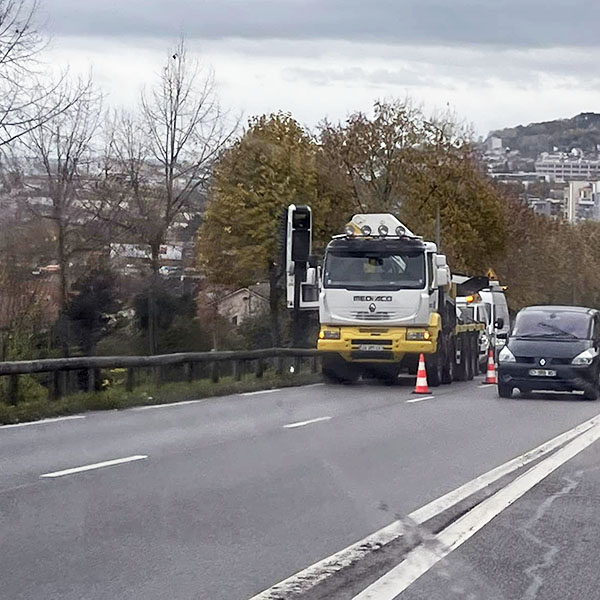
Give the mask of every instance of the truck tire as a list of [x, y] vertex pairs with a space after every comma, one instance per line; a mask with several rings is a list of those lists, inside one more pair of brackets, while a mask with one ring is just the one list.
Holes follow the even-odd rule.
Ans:
[[356, 365], [346, 364], [341, 357], [333, 357], [329, 356], [323, 358], [322, 376], [326, 383], [337, 384], [344, 384], [355, 383], [359, 378], [361, 373], [360, 372]]
[[469, 353], [469, 349], [468, 345], [464, 339], [459, 339], [458, 343], [461, 349], [460, 357], [460, 361], [457, 365], [455, 373], [455, 379], [459, 381], [466, 381], [468, 378], [468, 372], [467, 368], [470, 360]]
[[455, 341], [451, 340], [448, 344], [446, 348], [445, 357], [445, 361], [443, 361], [443, 365], [442, 378], [441, 377], [442, 384], [450, 384], [454, 380], [454, 376], [456, 363], [456, 350]]
[[444, 359], [444, 354], [440, 344], [439, 343], [437, 351], [433, 354], [426, 355], [425, 359], [428, 384], [432, 387], [438, 387], [442, 382], [442, 378]]
[[470, 346], [470, 366], [471, 366], [469, 375], [468, 380], [473, 380], [476, 373], [478, 373], [479, 366], [478, 361], [478, 341], [477, 334], [472, 334], [469, 336]]

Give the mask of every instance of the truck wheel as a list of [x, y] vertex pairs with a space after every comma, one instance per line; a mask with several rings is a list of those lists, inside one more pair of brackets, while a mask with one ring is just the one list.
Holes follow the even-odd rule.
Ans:
[[470, 339], [468, 339], [465, 345], [465, 381], [469, 381], [473, 378], [472, 363], [472, 349]]
[[471, 335], [469, 339], [470, 355], [470, 371], [469, 375], [468, 380], [472, 380], [477, 372], [479, 367], [478, 362], [478, 339], [476, 335]]
[[442, 376], [441, 380], [443, 384], [450, 384], [454, 379], [454, 374], [456, 362], [456, 349], [454, 341], [450, 342], [450, 343], [446, 353], [445, 354], [445, 361], [443, 361], [444, 368], [443, 366]]
[[459, 381], [466, 381], [468, 376], [467, 367], [469, 361], [468, 350], [468, 346], [464, 340], [460, 340], [461, 352], [460, 362], [457, 364], [455, 374], [455, 379]]
[[433, 387], [437, 387], [442, 383], [443, 361], [443, 352], [439, 346], [438, 350], [433, 354], [426, 355], [426, 368], [428, 384]]

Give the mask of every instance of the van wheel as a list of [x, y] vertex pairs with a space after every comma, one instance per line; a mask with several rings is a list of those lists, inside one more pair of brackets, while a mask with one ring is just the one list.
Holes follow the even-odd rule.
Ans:
[[511, 398], [512, 396], [513, 390], [513, 386], [506, 384], [502, 383], [498, 383], [498, 393], [499, 397], [504, 398]]
[[594, 401], [598, 399], [599, 391], [598, 386], [596, 385], [594, 386], [590, 386], [585, 390], [584, 391], [584, 399], [590, 401]]

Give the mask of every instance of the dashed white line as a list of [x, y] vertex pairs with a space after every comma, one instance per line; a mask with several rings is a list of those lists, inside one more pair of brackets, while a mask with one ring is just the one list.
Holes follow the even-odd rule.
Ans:
[[266, 394], [275, 392], [282, 391], [279, 387], [275, 389], [259, 390], [257, 391], [241, 393], [240, 395], [245, 396], [251, 396], [255, 395]]
[[497, 384], [487, 384], [483, 383], [485, 384], [479, 384], [478, 387], [480, 388], [484, 388], [491, 387]]
[[148, 455], [136, 455], [132, 456], [116, 459], [101, 462], [67, 469], [40, 475], [41, 478], [55, 478], [73, 474], [122, 464], [141, 460], [148, 459]]
[[434, 399], [434, 396], [430, 395], [432, 396], [428, 396], [418, 397], [408, 400], [405, 401], [405, 403], [415, 403], [420, 402], [426, 400]]
[[546, 458], [451, 524], [426, 545], [420, 545], [408, 554], [402, 562], [354, 597], [353, 600], [392, 600], [440, 561], [465, 542], [532, 488], [557, 469], [600, 438], [600, 425], [596, 425], [552, 455]]
[[69, 416], [53, 418], [39, 420], [21, 423], [2, 425], [0, 429], [18, 428], [22, 427], [65, 421], [83, 419], [86, 417], [83, 415], [72, 415], [74, 416]]
[[314, 419], [298, 422], [284, 425], [283, 427], [287, 429], [291, 429], [300, 427], [319, 422], [326, 421], [333, 418], [330, 416], [326, 416], [324, 417], [314, 418]]
[[196, 400], [192, 400], [162, 404], [150, 405], [135, 407], [130, 410], [135, 411], [141, 411], [155, 409], [172, 407], [190, 405], [196, 404], [203, 403], [207, 401], [207, 399], [198, 399]]

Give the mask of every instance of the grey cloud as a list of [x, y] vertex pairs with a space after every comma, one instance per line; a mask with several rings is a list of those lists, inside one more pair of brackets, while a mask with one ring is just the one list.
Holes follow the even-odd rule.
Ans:
[[99, 3], [86, 0], [47, 0], [46, 11], [49, 17], [49, 26], [56, 35], [139, 37], [144, 36], [172, 38], [185, 34], [188, 38], [217, 39], [236, 37], [250, 39], [285, 39], [308, 40], [323, 39], [411, 44], [431, 44], [454, 45], [476, 44], [515, 47], [600, 46], [596, 25], [600, 20], [600, 2], [593, 0], [205, 0], [105, 0]]

